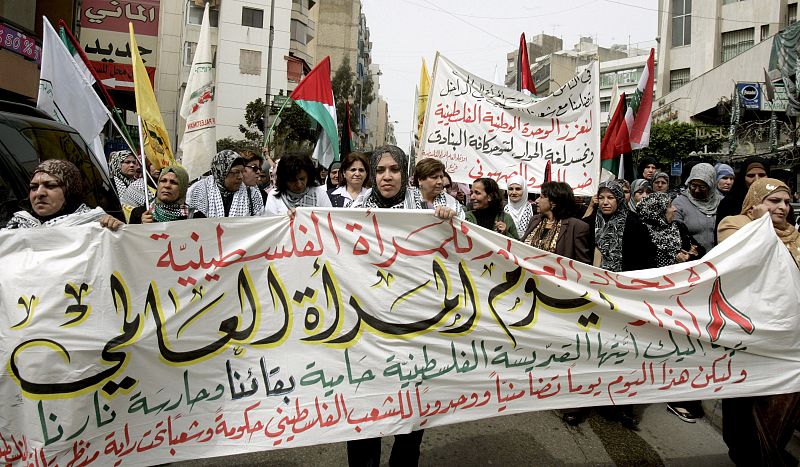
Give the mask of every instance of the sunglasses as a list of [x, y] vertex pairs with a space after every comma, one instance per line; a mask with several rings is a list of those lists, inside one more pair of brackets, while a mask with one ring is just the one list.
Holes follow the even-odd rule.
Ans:
[[255, 172], [263, 172], [263, 169], [257, 165], [247, 165], [244, 167], [246, 167], [254, 171]]

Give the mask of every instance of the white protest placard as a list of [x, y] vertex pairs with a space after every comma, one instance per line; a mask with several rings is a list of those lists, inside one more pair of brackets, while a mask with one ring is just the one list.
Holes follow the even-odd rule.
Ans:
[[132, 226], [115, 233], [93, 225], [0, 232], [3, 266], [0, 270], [0, 399], [5, 401], [0, 419], [0, 462], [19, 465], [145, 465], [378, 436], [508, 414], [557, 408], [703, 399], [790, 392], [800, 387], [800, 273], [766, 217], [750, 224], [698, 261], [632, 273], [612, 273], [535, 249], [460, 220], [442, 221], [423, 211], [300, 210], [295, 217], [210, 219]]
[[480, 78], [459, 67], [441, 55], [437, 54], [423, 132], [417, 159], [432, 157], [443, 162], [453, 181], [468, 183], [482, 177], [494, 178], [503, 189], [509, 178], [518, 175], [527, 181], [530, 192], [538, 192], [543, 181], [547, 163], [551, 163], [551, 180], [567, 182], [577, 195], [594, 195], [599, 182], [600, 156], [599, 64], [594, 61], [547, 98], [536, 98]]

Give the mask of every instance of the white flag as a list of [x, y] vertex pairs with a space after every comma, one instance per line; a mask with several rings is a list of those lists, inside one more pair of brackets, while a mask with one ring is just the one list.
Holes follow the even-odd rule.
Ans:
[[89, 145], [99, 166], [108, 174], [108, 169], [100, 133], [110, 117], [109, 112], [92, 87], [93, 80], [88, 79], [85, 72], [86, 68], [78, 65], [46, 17], [43, 17], [44, 35], [37, 107], [58, 121], [74, 128]]
[[216, 152], [216, 106], [214, 100], [215, 88], [213, 76], [214, 72], [209, 20], [209, 6], [206, 2], [199, 40], [195, 53], [180, 111], [180, 115], [186, 120], [186, 127], [180, 147], [183, 152], [181, 162], [187, 171], [190, 180], [198, 177], [210, 169], [212, 157]]

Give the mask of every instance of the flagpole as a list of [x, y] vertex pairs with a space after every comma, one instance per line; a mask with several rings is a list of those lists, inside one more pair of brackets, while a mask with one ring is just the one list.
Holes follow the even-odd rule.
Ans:
[[119, 113], [118, 109], [113, 99], [108, 93], [105, 85], [102, 81], [77, 40], [72, 33], [63, 19], [59, 19], [58, 25], [65, 33], [92, 75], [98, 85], [102, 95], [105, 97], [107, 104], [111, 111], [113, 116], [117, 118], [120, 125], [116, 128], [121, 131], [121, 135], [132, 151], [135, 151], [132, 138], [127, 129], [124, 121]]
[[[271, 124], [268, 131], [265, 135], [264, 146], [268, 147], [269, 138], [273, 132], [273, 130], [280, 115], [284, 109], [286, 105], [291, 99], [287, 96], [280, 108], [275, 118]], [[265, 108], [265, 115], [268, 115], [269, 110], [270, 106]]]
[[[143, 170], [144, 176], [149, 178], [149, 174], [146, 168], [145, 151], [144, 141], [141, 116], [137, 115], [138, 126], [139, 134], [139, 139], [141, 154], [141, 166]], [[144, 195], [146, 210], [149, 211], [150, 209], [150, 204], [148, 194], [148, 187], [147, 182], [145, 178], [144, 188]]]
[[[271, 74], [274, 34], [274, 20], [275, 0], [270, 0], [270, 17], [268, 43], [268, 50], [267, 71], [266, 82], [265, 105], [264, 124], [263, 126], [266, 130], [271, 107], [270, 99], [271, 95]], [[267, 150], [267, 157], [269, 157], [268, 133], [265, 133], [264, 146]]]

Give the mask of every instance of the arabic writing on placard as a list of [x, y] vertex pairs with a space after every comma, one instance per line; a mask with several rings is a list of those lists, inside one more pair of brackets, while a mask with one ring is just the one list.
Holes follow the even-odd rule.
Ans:
[[569, 183], [578, 194], [590, 194], [596, 186], [599, 172], [599, 130], [598, 73], [596, 64], [588, 67], [547, 98], [538, 99], [478, 78], [439, 55], [435, 65], [431, 95], [419, 152], [420, 156], [437, 158], [445, 164], [454, 181], [470, 183], [480, 177], [492, 177], [503, 187], [512, 176], [522, 176], [532, 191], [538, 191], [544, 179], [544, 168], [549, 162], [553, 168], [551, 179]]
[[[753, 300], [751, 274], [764, 274], [766, 284], [800, 283], [800, 274], [775, 238], [763, 234], [770, 225], [753, 226], [751, 235], [695, 264], [628, 275], [604, 271], [535, 249], [458, 220], [443, 221], [423, 212], [300, 209], [293, 222], [285, 218], [202, 220], [130, 227], [117, 234], [89, 226], [0, 233], [7, 267], [0, 270], [0, 306], [9, 311], [0, 317], [0, 343], [9, 377], [0, 379], [0, 397], [11, 402], [0, 421], [0, 461], [74, 466], [165, 462], [387, 434], [523, 411], [753, 394], [795, 387], [800, 379], [800, 352], [795, 331], [800, 316], [786, 312], [796, 306], [798, 292], [759, 285], [759, 300]], [[30, 249], [42, 235], [65, 249]], [[769, 340], [760, 332], [769, 323]]]

